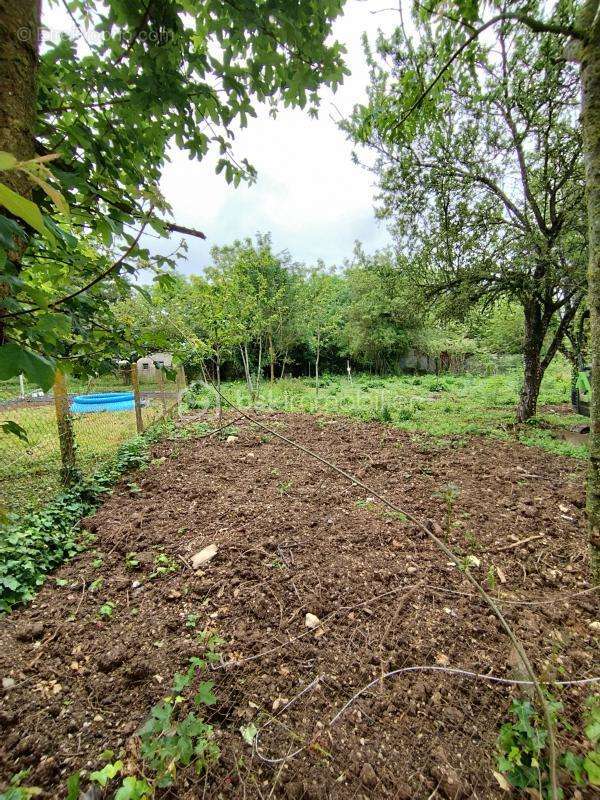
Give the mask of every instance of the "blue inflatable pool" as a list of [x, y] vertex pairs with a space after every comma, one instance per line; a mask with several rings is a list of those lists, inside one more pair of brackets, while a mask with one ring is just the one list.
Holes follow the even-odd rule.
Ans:
[[101, 393], [75, 396], [70, 406], [72, 413], [110, 412], [115, 411], [133, 410], [134, 406], [134, 401], [133, 392], [113, 392], [111, 393]]

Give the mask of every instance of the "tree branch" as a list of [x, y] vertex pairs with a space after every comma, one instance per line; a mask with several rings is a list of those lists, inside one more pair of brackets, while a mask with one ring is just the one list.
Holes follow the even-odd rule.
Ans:
[[35, 313], [42, 310], [53, 309], [58, 307], [87, 291], [95, 285], [103, 280], [112, 272], [119, 268], [137, 245], [148, 223], [145, 221], [136, 237], [122, 255], [106, 269], [100, 273], [91, 281], [83, 287], [58, 300], [51, 303], [46, 307], [37, 306], [31, 308], [5, 314], [0, 314], [0, 319], [12, 318]]
[[519, 22], [535, 32], [544, 33], [553, 33], [585, 42], [585, 36], [573, 27], [547, 23], [524, 14], [514, 13], [503, 13], [493, 17], [478, 28], [462, 43], [443, 65], [430, 83], [404, 114], [400, 120], [391, 127], [391, 132], [401, 127], [412, 114], [424, 101], [447, 71], [469, 45], [479, 38], [479, 36], [489, 28], [500, 22], [512, 20]]

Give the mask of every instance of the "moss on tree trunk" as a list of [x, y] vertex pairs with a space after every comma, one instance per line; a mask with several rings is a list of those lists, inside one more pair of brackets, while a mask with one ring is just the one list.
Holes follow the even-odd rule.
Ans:
[[[29, 159], [35, 155], [36, 92], [36, 81], [39, 47], [41, 0], [0, 0], [0, 151], [10, 152], [20, 160]], [[19, 194], [30, 196], [31, 186], [25, 174], [17, 171], [3, 172], [2, 181]], [[8, 284], [0, 280], [0, 309], [3, 305], [2, 300], [11, 293]], [[4, 342], [4, 324], [0, 319], [0, 345]], [[10, 254], [13, 261], [19, 261], [20, 252]]]
[[582, 15], [582, 28], [589, 38], [580, 49], [582, 89], [582, 120], [587, 197], [589, 238], [588, 289], [588, 306], [590, 314], [590, 351], [592, 367], [590, 413], [590, 464], [587, 489], [587, 509], [592, 571], [595, 581], [600, 583], [600, 34], [597, 25], [588, 27], [585, 23], [596, 18], [598, 0], [586, 3]]

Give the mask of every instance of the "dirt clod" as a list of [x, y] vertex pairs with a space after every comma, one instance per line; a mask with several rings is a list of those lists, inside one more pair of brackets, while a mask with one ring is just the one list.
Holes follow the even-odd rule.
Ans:
[[41, 622], [33, 622], [20, 625], [15, 632], [15, 637], [18, 641], [25, 642], [31, 642], [42, 637], [44, 633], [44, 624]]
[[362, 767], [360, 773], [360, 778], [361, 782], [365, 787], [369, 788], [373, 788], [377, 785], [378, 779], [375, 771], [371, 764], [365, 763]]

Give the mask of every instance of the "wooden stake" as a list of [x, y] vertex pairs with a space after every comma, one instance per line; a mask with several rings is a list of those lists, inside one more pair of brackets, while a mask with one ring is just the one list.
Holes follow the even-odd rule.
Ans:
[[177, 401], [178, 409], [178, 413], [181, 417], [181, 406], [183, 398], [187, 385], [186, 377], [184, 368], [181, 364], [177, 369], [176, 382]]
[[142, 434], [144, 429], [143, 424], [140, 393], [139, 386], [139, 382], [137, 366], [137, 362], [133, 362], [131, 365], [131, 380], [133, 389], [136, 423], [136, 429], [138, 434]]
[[168, 409], [167, 406], [167, 401], [165, 391], [165, 381], [164, 372], [162, 368], [158, 370], [157, 377], [157, 381], [162, 407], [163, 413], [163, 417], [166, 417]]
[[66, 487], [72, 484], [77, 474], [76, 463], [76, 449], [65, 376], [61, 371], [57, 369], [53, 390], [61, 459], [61, 481]]

